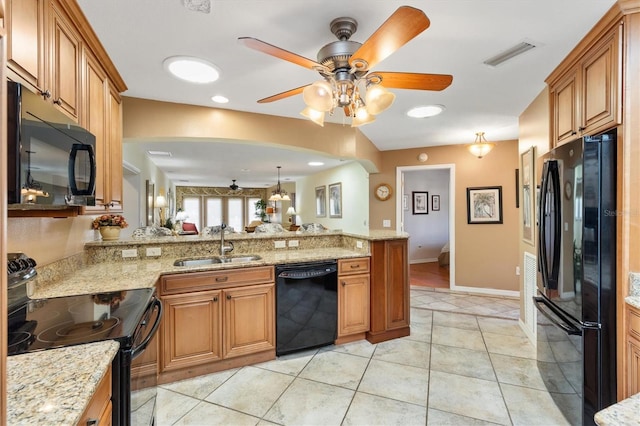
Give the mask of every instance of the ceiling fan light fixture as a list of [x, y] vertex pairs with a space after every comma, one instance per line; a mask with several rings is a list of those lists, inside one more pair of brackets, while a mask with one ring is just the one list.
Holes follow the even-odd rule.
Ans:
[[318, 111], [326, 112], [331, 110], [333, 107], [333, 90], [330, 84], [324, 80], [319, 80], [305, 87], [303, 91], [303, 99], [306, 105]]
[[395, 99], [396, 95], [380, 85], [374, 85], [367, 89], [365, 100], [367, 110], [369, 114], [376, 115], [380, 114], [392, 105]]
[[446, 109], [443, 105], [439, 105], [435, 104], [437, 105], [432, 105], [420, 106], [413, 108], [407, 112], [407, 116], [414, 118], [426, 118], [438, 115], [442, 113]]
[[324, 120], [325, 112], [319, 111], [316, 110], [310, 107], [306, 107], [300, 114], [305, 117], [322, 127], [324, 127]]
[[199, 84], [205, 84], [214, 82], [219, 79], [220, 74], [219, 70], [214, 65], [207, 61], [196, 57], [182, 56], [173, 56], [164, 60], [163, 64], [166, 70], [176, 77], [189, 82]]
[[368, 112], [366, 107], [363, 105], [356, 109], [355, 113], [352, 119], [351, 127], [358, 127], [362, 125], [370, 123], [376, 120], [374, 116]]
[[479, 158], [481, 158], [488, 154], [495, 146], [497, 144], [487, 142], [484, 136], [484, 132], [477, 132], [475, 142], [467, 146], [467, 148], [471, 154]]

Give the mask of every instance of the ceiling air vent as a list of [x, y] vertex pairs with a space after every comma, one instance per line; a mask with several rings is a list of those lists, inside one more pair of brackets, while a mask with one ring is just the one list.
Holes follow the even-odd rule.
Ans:
[[522, 42], [488, 59], [483, 62], [484, 64], [495, 67], [512, 58], [536, 47], [536, 45], [529, 42]]

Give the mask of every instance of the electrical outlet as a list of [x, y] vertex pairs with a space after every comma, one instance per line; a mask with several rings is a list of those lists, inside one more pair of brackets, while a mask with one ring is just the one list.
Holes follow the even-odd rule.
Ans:
[[298, 247], [299, 245], [299, 241], [297, 240], [289, 240], [288, 245], [290, 247]]
[[356, 248], [362, 249], [363, 247], [363, 242], [361, 241], [356, 241]]
[[387, 219], [383, 220], [383, 227], [391, 227], [391, 221]]
[[127, 250], [122, 250], [122, 257], [125, 258], [134, 258], [138, 256], [138, 254], [137, 249], [125, 249]]
[[157, 256], [161, 256], [161, 248], [159, 247], [153, 247], [151, 248], [147, 248], [146, 251], [146, 256], [149, 257]]
[[286, 248], [286, 241], [282, 240], [278, 240], [280, 241], [275, 241], [275, 248]]
[[520, 267], [518, 266], [516, 266], [516, 275], [519, 276], [520, 274]]

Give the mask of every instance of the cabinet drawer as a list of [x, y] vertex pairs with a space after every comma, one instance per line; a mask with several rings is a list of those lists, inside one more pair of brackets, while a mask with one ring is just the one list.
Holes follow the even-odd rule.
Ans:
[[640, 311], [629, 307], [628, 314], [628, 330], [630, 335], [635, 337], [635, 338], [640, 340]]
[[99, 384], [96, 390], [80, 420], [79, 424], [83, 425], [88, 424], [92, 424], [93, 421], [98, 422], [94, 424], [103, 425], [110, 424], [111, 417], [104, 415], [109, 411], [110, 413], [112, 377], [112, 371], [110, 367], [107, 372]]
[[270, 266], [265, 267], [255, 267], [243, 269], [229, 269], [213, 271], [178, 274], [163, 276], [161, 279], [161, 295], [181, 293], [197, 290], [222, 288], [231, 285], [248, 285], [274, 282], [274, 268]]
[[360, 274], [369, 272], [369, 258], [356, 258], [352, 259], [343, 259], [339, 260], [338, 265], [338, 275]]

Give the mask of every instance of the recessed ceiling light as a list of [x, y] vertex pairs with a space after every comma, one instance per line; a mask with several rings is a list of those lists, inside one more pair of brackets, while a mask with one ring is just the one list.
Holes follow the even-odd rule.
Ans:
[[322, 162], [316, 161], [312, 161], [307, 164], [310, 166], [315, 167], [324, 165], [324, 163]]
[[218, 103], [224, 104], [229, 102], [229, 99], [221, 95], [216, 95], [211, 98], [213, 102]]
[[163, 63], [166, 70], [176, 77], [189, 82], [202, 84], [214, 82], [219, 78], [219, 71], [214, 65], [200, 58], [183, 56], [176, 56], [165, 59]]
[[442, 105], [428, 105], [426, 106], [421, 106], [413, 108], [407, 112], [407, 116], [414, 118], [425, 118], [435, 116], [443, 112], [446, 108]]
[[172, 156], [172, 154], [171, 152], [163, 151], [155, 151], [152, 150], [148, 151], [149, 156], [150, 155], [159, 156]]

